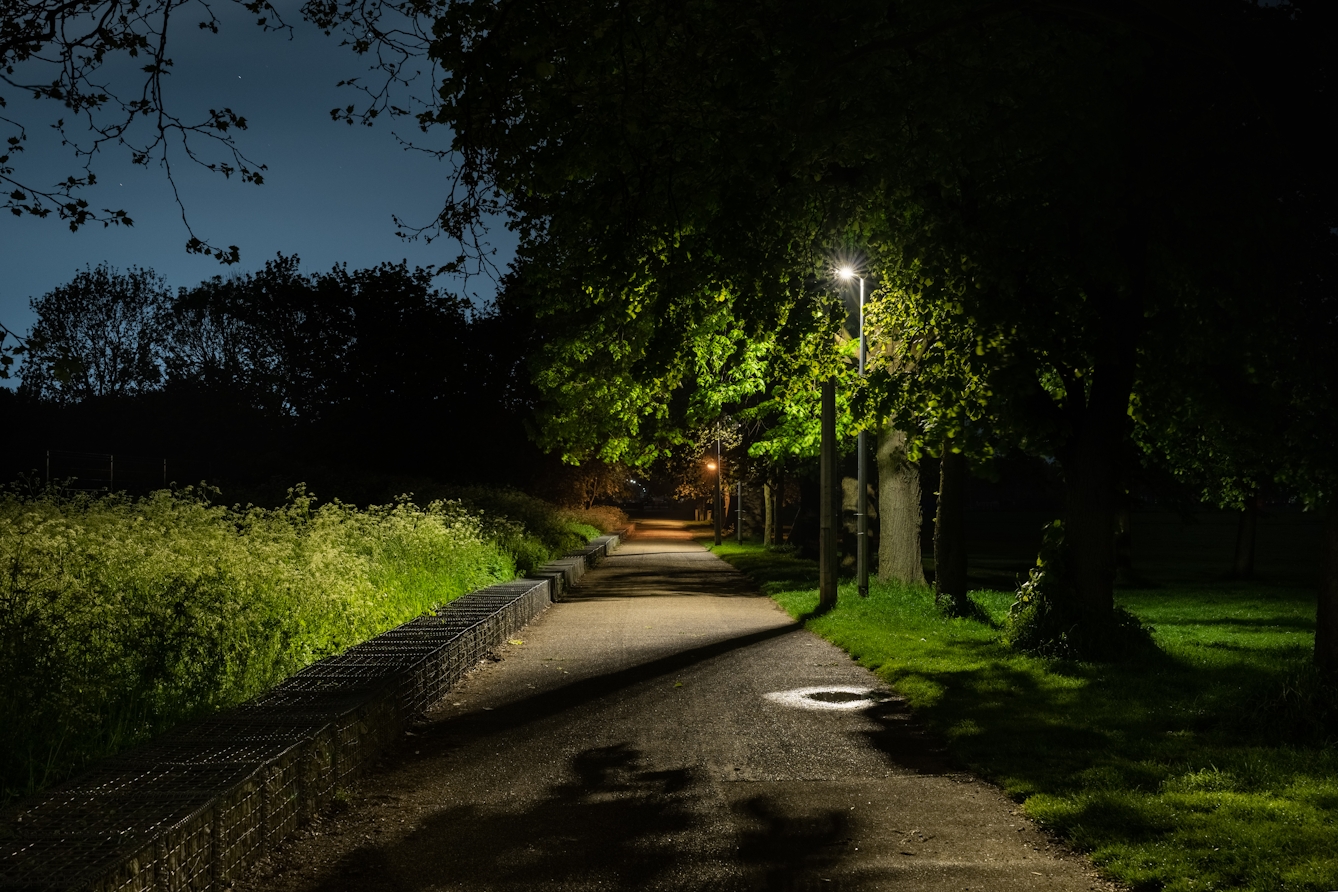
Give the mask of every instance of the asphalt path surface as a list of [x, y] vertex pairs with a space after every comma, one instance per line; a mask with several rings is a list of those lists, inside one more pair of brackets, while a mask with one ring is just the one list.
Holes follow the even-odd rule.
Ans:
[[997, 789], [958, 770], [879, 681], [838, 649], [805, 631], [738, 573], [696, 543], [682, 522], [651, 522], [480, 668], [471, 674], [348, 796], [339, 813], [316, 821], [262, 863], [240, 885], [242, 889], [329, 892], [336, 890], [901, 890], [1106, 890], [1088, 862], [1045, 837]]

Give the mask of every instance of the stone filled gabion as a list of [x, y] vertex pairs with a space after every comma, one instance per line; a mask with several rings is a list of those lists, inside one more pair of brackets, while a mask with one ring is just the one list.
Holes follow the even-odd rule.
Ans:
[[365, 770], [406, 727], [447, 692], [472, 667], [574, 585], [594, 562], [618, 547], [618, 535], [596, 538], [585, 548], [542, 567], [531, 577], [474, 591], [444, 607], [304, 669], [264, 695], [107, 760], [64, 785], [19, 804], [0, 819], [0, 892], [136, 892], [222, 889], [238, 878], [244, 870]]

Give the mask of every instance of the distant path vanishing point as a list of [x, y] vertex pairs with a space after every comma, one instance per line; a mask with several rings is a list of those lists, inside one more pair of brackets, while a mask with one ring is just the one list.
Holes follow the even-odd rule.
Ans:
[[949, 768], [946, 759], [878, 680], [840, 650], [802, 629], [743, 576], [696, 543], [681, 521], [648, 521], [616, 552], [502, 650], [501, 659], [471, 674], [351, 795], [345, 812], [316, 822], [259, 865], [238, 888], [266, 892], [357, 890], [919, 890], [1082, 890], [1115, 888], [1097, 878], [1089, 862], [1048, 841], [996, 788]]

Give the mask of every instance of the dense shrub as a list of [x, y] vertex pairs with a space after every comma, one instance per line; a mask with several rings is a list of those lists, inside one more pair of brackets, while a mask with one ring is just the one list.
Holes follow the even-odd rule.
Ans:
[[474, 487], [455, 487], [440, 490], [432, 494], [448, 496], [480, 511], [486, 534], [512, 555], [520, 572], [529, 573], [553, 557], [583, 545], [594, 537], [627, 526], [629, 517], [619, 509], [600, 506], [588, 509], [574, 508], [558, 508], [546, 501], [515, 490]]
[[565, 509], [563, 513], [579, 523], [583, 523], [595, 528], [601, 533], [607, 533], [627, 527], [630, 517], [622, 510], [613, 506], [596, 505], [588, 508], [578, 509]]
[[361, 511], [337, 502], [319, 505], [300, 487], [279, 510], [229, 508], [209, 503], [203, 492], [163, 492], [135, 501], [122, 496], [93, 497], [48, 491], [35, 496], [0, 493], [0, 740], [4, 799], [46, 786], [83, 764], [189, 718], [252, 697], [296, 670], [477, 588], [515, 575], [515, 559], [504, 542], [490, 541], [489, 528], [523, 542], [523, 524], [496, 518], [485, 520], [459, 502], [436, 501], [419, 508], [407, 499]]

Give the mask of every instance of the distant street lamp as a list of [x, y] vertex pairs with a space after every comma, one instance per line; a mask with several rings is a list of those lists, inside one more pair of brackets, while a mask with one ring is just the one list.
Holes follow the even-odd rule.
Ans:
[[[867, 506], [867, 463], [866, 432], [860, 429], [857, 442], [857, 492], [856, 501], [858, 594], [862, 597], [868, 597], [868, 563]], [[867, 344], [864, 327], [865, 278], [857, 274], [853, 268], [846, 266], [837, 271], [845, 281], [856, 277], [859, 282], [859, 338], [858, 367], [859, 377], [864, 378], [866, 370]]]

